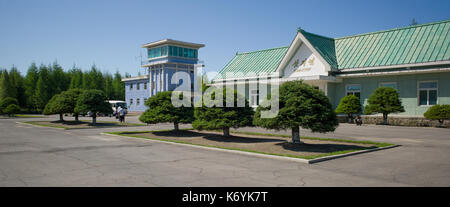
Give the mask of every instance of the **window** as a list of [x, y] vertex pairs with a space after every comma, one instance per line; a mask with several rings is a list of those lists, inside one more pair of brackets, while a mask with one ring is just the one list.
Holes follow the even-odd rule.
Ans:
[[433, 105], [437, 104], [437, 92], [438, 88], [437, 85], [437, 81], [420, 81], [418, 85], [419, 85], [418, 91], [419, 96], [418, 99], [419, 105], [425, 105], [425, 106], [429, 105]]
[[136, 105], [139, 106], [140, 104], [140, 99], [138, 97], [136, 100]]
[[174, 45], [173, 50], [173, 56], [178, 56], [178, 47], [175, 47]]
[[149, 58], [153, 57], [152, 56], [152, 50], [151, 49], [147, 49], [148, 57]]
[[173, 56], [173, 46], [168, 46], [168, 54], [169, 56]]
[[397, 87], [397, 83], [395, 82], [382, 82], [381, 84], [380, 82], [380, 87], [391, 87], [397, 90], [398, 90]]
[[162, 48], [161, 46], [161, 54], [162, 56], [166, 56], [167, 54], [167, 46], [163, 46]]
[[354, 95], [358, 97], [359, 99], [360, 97], [361, 88], [360, 84], [349, 84], [351, 85], [346, 85], [346, 95]]
[[256, 106], [258, 105], [258, 101], [259, 91], [257, 90], [251, 90], [250, 93], [250, 106]]
[[132, 90], [133, 89], [133, 85], [132, 82], [129, 86], [129, 90]]
[[183, 55], [183, 48], [179, 47], [178, 48], [178, 56], [182, 57]]
[[146, 98], [144, 98], [144, 105], [146, 103], [148, 99]]
[[147, 90], [147, 82], [144, 82], [144, 90]]
[[130, 107], [133, 103], [133, 99], [130, 99]]
[[136, 89], [139, 90], [140, 90], [140, 83], [137, 83], [136, 85]]

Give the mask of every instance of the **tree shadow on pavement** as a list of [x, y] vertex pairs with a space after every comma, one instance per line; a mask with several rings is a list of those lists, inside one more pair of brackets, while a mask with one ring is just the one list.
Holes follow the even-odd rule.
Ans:
[[203, 138], [212, 141], [221, 142], [248, 143], [252, 143], [273, 142], [282, 142], [286, 141], [284, 139], [266, 138], [245, 137], [243, 136], [232, 136], [226, 137], [219, 134], [214, 133], [202, 132], [186, 130], [182, 130], [178, 131], [171, 131], [153, 132], [152, 134], [156, 135], [157, 136], [167, 137], [182, 138]]
[[276, 145], [282, 146], [284, 149], [292, 151], [300, 152], [304, 152], [325, 153], [329, 153], [338, 151], [357, 150], [365, 150], [369, 149], [378, 148], [375, 146], [366, 146], [368, 147], [348, 144], [336, 144], [332, 143], [320, 144], [309, 144], [305, 143], [301, 144], [295, 144], [291, 142], [282, 142], [284, 143], [279, 143]]

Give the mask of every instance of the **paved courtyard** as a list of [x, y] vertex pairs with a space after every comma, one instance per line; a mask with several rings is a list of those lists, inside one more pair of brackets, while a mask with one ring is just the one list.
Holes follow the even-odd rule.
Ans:
[[[312, 133], [306, 130], [301, 130], [302, 136], [326, 137], [387, 142], [401, 145], [400, 147], [357, 155], [313, 164], [305, 164], [291, 161], [194, 148], [131, 138], [102, 135], [100, 133], [106, 131], [117, 131], [171, 129], [173, 124], [163, 124], [135, 127], [66, 130], [18, 124], [17, 121], [46, 120], [57, 120], [56, 116], [48, 118], [28, 118], [0, 119], [0, 186], [450, 186], [450, 129], [366, 125], [361, 127], [342, 123], [334, 133], [322, 134]], [[269, 132], [259, 128], [244, 128], [240, 131]], [[126, 117], [128, 122], [137, 122], [137, 116]], [[111, 121], [115, 119], [106, 117], [99, 120]], [[290, 133], [281, 131], [276, 133]]]

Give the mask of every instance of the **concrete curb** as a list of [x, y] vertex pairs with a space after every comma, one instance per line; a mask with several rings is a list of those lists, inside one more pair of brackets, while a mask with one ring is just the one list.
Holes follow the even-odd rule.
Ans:
[[[178, 143], [167, 141], [157, 140], [149, 138], [150, 139], [141, 139], [144, 140], [168, 144], [198, 148], [203, 149], [210, 150], [240, 154], [251, 156], [263, 157], [266, 158], [284, 160], [293, 161], [302, 163], [311, 164], [320, 162], [339, 158], [349, 156], [381, 150], [388, 149], [400, 146], [401, 145], [395, 145], [391, 146], [372, 149], [364, 150], [337, 155], [327, 156], [309, 160], [307, 159], [298, 158], [283, 156], [263, 154], [259, 153], [242, 151], [237, 150], [225, 149], [218, 148], [212, 147], [201, 146], [190, 144]], [[114, 137], [129, 138], [136, 139], [136, 137], [132, 137], [112, 134], [102, 132], [101, 135], [116, 136]]]
[[351, 152], [343, 154], [328, 156], [318, 158], [309, 160], [309, 164], [311, 164], [324, 161], [335, 159], [343, 157], [345, 157], [359, 154], [366, 153], [376, 151], [393, 148], [401, 146], [399, 145], [393, 145], [391, 146], [383, 147], [371, 149], [358, 151], [354, 152]]

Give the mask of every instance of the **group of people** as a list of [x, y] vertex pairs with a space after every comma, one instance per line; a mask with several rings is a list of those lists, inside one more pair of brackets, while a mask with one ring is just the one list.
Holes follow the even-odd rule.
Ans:
[[117, 120], [118, 118], [121, 123], [125, 122], [125, 116], [127, 112], [125, 108], [122, 108], [120, 105], [114, 112], [114, 116], [115, 116]]

